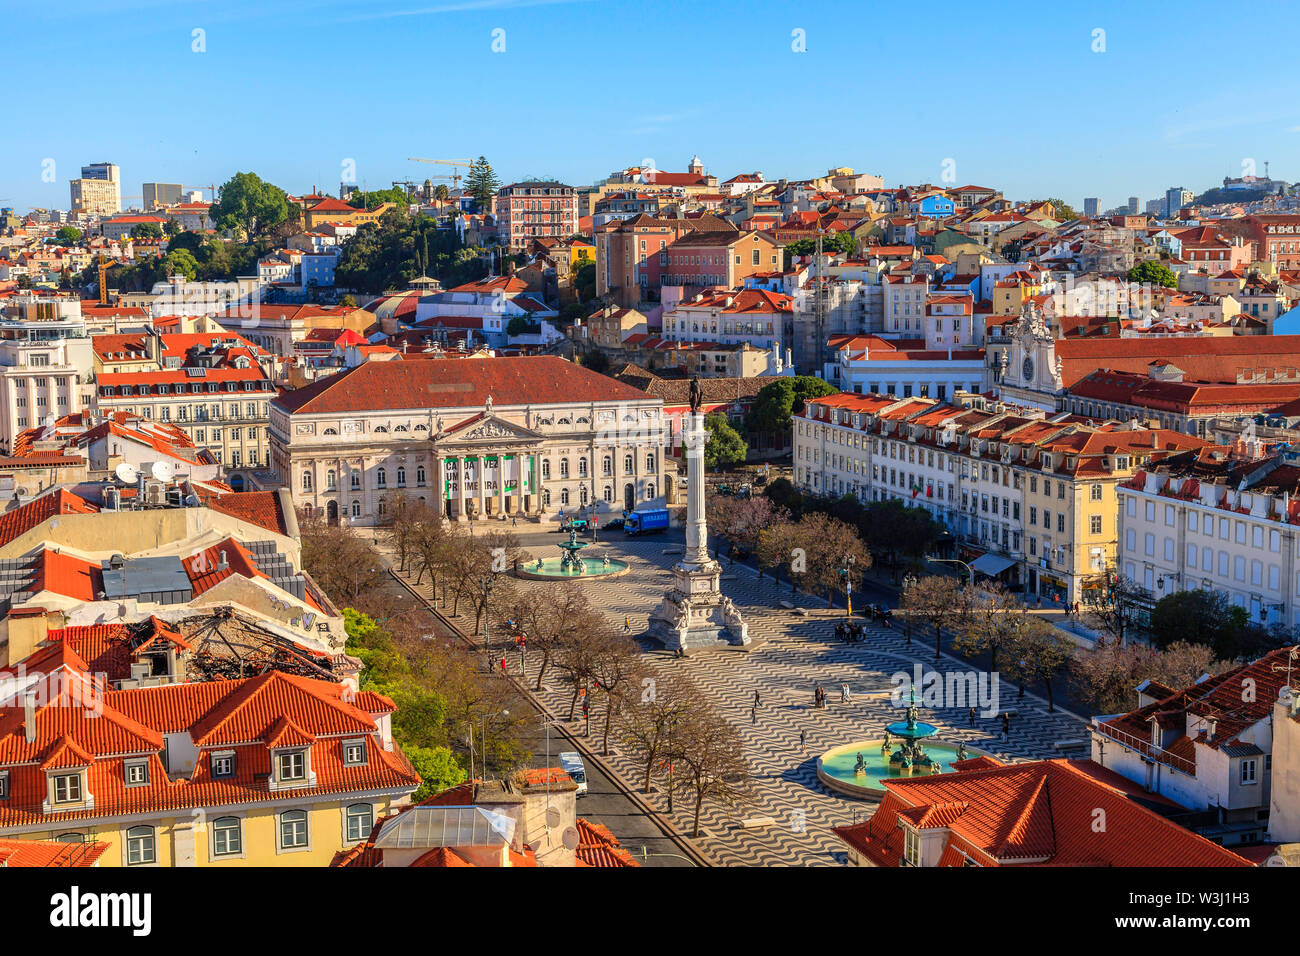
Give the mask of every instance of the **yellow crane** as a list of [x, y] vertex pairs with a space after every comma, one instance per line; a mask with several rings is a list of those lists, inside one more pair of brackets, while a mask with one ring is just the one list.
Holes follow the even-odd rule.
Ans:
[[453, 182], [453, 188], [459, 188], [459, 182], [463, 177], [459, 171], [460, 166], [471, 170], [475, 165], [475, 161], [471, 159], [454, 159], [450, 160], [413, 157], [408, 157], [408, 161], [454, 166], [453, 172], [450, 177]]

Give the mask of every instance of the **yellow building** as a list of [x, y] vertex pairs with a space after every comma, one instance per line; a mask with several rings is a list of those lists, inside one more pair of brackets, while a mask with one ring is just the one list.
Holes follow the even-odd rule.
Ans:
[[[0, 839], [107, 844], [100, 866], [328, 866], [335, 854], [367, 840], [377, 819], [406, 804], [421, 781], [391, 736], [392, 700], [371, 692], [356, 692], [348, 685], [272, 671], [254, 678], [108, 690], [64, 639], [50, 643], [24, 662], [27, 685], [20, 701], [0, 708]], [[15, 621], [10, 622], [9, 639], [15, 640]]]

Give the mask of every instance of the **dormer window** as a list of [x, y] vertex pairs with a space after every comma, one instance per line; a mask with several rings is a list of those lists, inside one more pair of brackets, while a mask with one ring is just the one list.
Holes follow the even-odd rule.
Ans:
[[149, 782], [148, 764], [147, 760], [129, 760], [124, 763], [124, 782], [127, 787], [147, 786]]
[[82, 800], [82, 780], [80, 772], [76, 773], [55, 775], [51, 778], [52, 802], [56, 805], [79, 804]]
[[367, 762], [367, 756], [366, 743], [364, 739], [344, 740], [343, 747], [343, 766], [364, 766]]
[[306, 751], [299, 750], [279, 754], [276, 759], [277, 777], [278, 782], [289, 782], [306, 780]]
[[235, 776], [236, 761], [234, 751], [226, 751], [213, 754], [211, 760], [211, 776], [215, 778], [227, 778]]
[[905, 840], [904, 847], [903, 865], [915, 867], [920, 867], [920, 836], [918, 831], [905, 826], [904, 831]]
[[0, 771], [0, 800], [7, 800], [9, 797], [9, 771]]

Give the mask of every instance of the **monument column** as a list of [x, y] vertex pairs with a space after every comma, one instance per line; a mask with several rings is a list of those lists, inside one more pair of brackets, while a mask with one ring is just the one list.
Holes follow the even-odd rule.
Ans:
[[468, 517], [469, 488], [468, 483], [468, 466], [464, 453], [458, 453], [456, 460], [456, 470], [458, 485], [458, 494], [459, 502], [457, 518], [462, 521]]
[[683, 563], [704, 567], [711, 562], [708, 551], [705, 495], [704, 448], [707, 441], [707, 431], [704, 425], [704, 416], [696, 411], [685, 415], [684, 426], [684, 444], [687, 461], [687, 496], [686, 548]]
[[476, 480], [476, 495], [479, 517], [485, 518], [487, 514], [487, 500], [485, 457], [481, 454], [476, 457], [476, 466], [475, 470]]
[[434, 498], [436, 502], [437, 512], [440, 517], [444, 517], [447, 512], [445, 474], [445, 466], [443, 457], [440, 452], [433, 452], [433, 465], [434, 481], [433, 486], [435, 491]]
[[499, 450], [497, 454], [497, 481], [498, 487], [497, 491], [498, 509], [499, 515], [505, 516], [505, 481], [506, 465], [504, 452]]

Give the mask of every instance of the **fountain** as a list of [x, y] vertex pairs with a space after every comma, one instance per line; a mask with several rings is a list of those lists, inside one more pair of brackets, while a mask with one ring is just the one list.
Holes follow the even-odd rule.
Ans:
[[629, 570], [628, 562], [612, 559], [605, 553], [600, 560], [583, 558], [580, 552], [590, 546], [590, 542], [577, 541], [577, 531], [571, 529], [567, 541], [557, 544], [563, 555], [559, 558], [537, 558], [518, 565], [515, 572], [517, 577], [533, 580], [547, 580], [618, 577]]
[[[858, 798], [879, 799], [885, 794], [884, 781], [893, 778], [905, 778], [949, 772], [952, 764], [981, 754], [962, 742], [955, 746], [936, 742], [937, 726], [919, 720], [913, 691], [903, 720], [891, 722], [885, 727], [883, 739], [854, 741], [828, 750], [817, 761], [817, 775], [820, 782], [834, 791]], [[879, 751], [879, 761], [867, 757], [873, 751]]]

